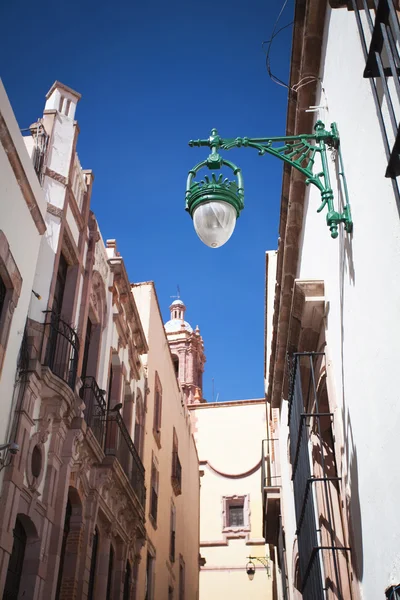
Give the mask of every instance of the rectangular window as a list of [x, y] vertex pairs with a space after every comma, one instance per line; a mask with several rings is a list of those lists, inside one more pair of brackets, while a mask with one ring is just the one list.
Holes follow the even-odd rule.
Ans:
[[162, 404], [162, 388], [160, 380], [157, 372], [155, 373], [154, 392], [154, 410], [153, 429], [153, 433], [159, 448], [161, 445], [161, 426]]
[[185, 563], [182, 556], [180, 556], [179, 575], [179, 600], [185, 600]]
[[2, 313], [4, 305], [5, 305], [5, 301], [7, 290], [6, 286], [3, 280], [0, 275], [0, 319], [2, 314]]
[[171, 481], [174, 492], [176, 496], [180, 495], [182, 492], [182, 469], [181, 464], [179, 459], [178, 448], [178, 440], [175, 428], [173, 430], [173, 439], [172, 458], [172, 462]]
[[145, 418], [145, 412], [144, 408], [141, 393], [138, 389], [136, 400], [135, 425], [134, 439], [134, 443], [140, 458], [143, 460], [144, 432]]
[[291, 359], [290, 387], [288, 396], [289, 410], [290, 458], [292, 468], [293, 493], [295, 506], [301, 586], [304, 598], [315, 597], [322, 598], [328, 586], [337, 591], [337, 598], [349, 598], [350, 583], [348, 577], [346, 552], [351, 551], [346, 545], [340, 519], [335, 519], [334, 515], [340, 514], [341, 498], [338, 483], [340, 479], [336, 463], [333, 431], [332, 427], [333, 413], [330, 409], [326, 380], [320, 375], [325, 372], [324, 353], [294, 353]]
[[228, 527], [242, 527], [244, 524], [244, 504], [235, 505], [229, 506], [228, 511]]
[[[360, 37], [361, 45], [365, 60], [365, 68], [363, 76], [369, 79], [382, 135], [386, 155], [388, 162], [385, 176], [394, 179], [400, 175], [400, 162], [399, 158], [400, 142], [400, 129], [398, 125], [400, 116], [399, 105], [400, 93], [399, 70], [400, 59], [399, 46], [399, 28], [398, 15], [394, 2], [386, 0], [375, 1], [376, 8], [374, 12], [370, 10], [366, 10], [367, 2], [361, 3], [356, 0], [351, 0], [351, 5], [353, 9]], [[393, 185], [397, 199], [399, 196], [398, 184], [394, 180]]]
[[245, 538], [247, 533], [250, 532], [250, 508], [249, 495], [235, 495], [223, 497], [223, 533], [226, 533], [230, 537], [241, 537]]
[[83, 379], [86, 377], [90, 346], [92, 329], [92, 323], [90, 319], [88, 317], [87, 324], [85, 342], [83, 362], [82, 367], [81, 378]]
[[3, 365], [10, 332], [11, 324], [15, 308], [16, 308], [22, 287], [22, 278], [9, 246], [7, 238], [3, 231], [0, 228], [0, 376]]
[[159, 474], [155, 460], [155, 458], [153, 457], [151, 473], [151, 485], [150, 508], [150, 515], [153, 526], [156, 526], [157, 522], [158, 502], [158, 494], [159, 478]]
[[154, 565], [155, 559], [148, 551], [147, 556], [146, 570], [145, 595], [145, 600], [154, 600], [154, 584], [155, 586], [154, 577]]
[[60, 255], [55, 288], [53, 302], [53, 310], [57, 315], [61, 315], [62, 308], [64, 295], [65, 291], [68, 267], [67, 261], [62, 253]]
[[171, 505], [170, 530], [170, 560], [172, 563], [175, 562], [175, 551], [176, 529], [176, 511], [175, 507], [172, 503]]

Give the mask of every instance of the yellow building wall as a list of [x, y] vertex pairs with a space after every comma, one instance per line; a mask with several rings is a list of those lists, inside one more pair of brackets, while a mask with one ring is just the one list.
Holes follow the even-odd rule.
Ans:
[[[145, 597], [146, 577], [146, 560], [148, 548], [154, 548], [155, 552], [154, 600], [168, 600], [168, 588], [172, 586], [174, 600], [179, 599], [179, 557], [182, 556], [185, 563], [185, 600], [197, 600], [199, 587], [199, 468], [197, 454], [188, 409], [182, 405], [181, 392], [176, 378], [153, 283], [138, 284], [133, 287], [133, 291], [140, 315], [149, 348], [149, 352], [145, 360], [149, 387], [145, 428], [144, 463], [146, 474], [146, 529], [148, 541], [142, 550], [138, 576], [137, 599], [141, 600]], [[153, 452], [157, 459], [159, 471], [159, 482], [157, 528], [154, 527], [149, 517], [151, 489], [151, 469]], [[157, 445], [153, 432], [154, 408], [154, 385], [156, 370], [162, 386], [161, 447]], [[174, 426], [178, 440], [178, 451], [182, 469], [182, 495], [175, 496], [171, 482], [173, 439]], [[171, 500], [176, 508], [176, 529], [175, 562], [170, 563], [170, 528]]]
[[[200, 550], [202, 558], [206, 561], [200, 572], [200, 600], [216, 600], [222, 597], [231, 600], [267, 600], [272, 598], [272, 580], [268, 576], [266, 569], [258, 561], [254, 561], [256, 568], [254, 579], [250, 581], [246, 572], [247, 556], [265, 557], [268, 553], [262, 534], [261, 455], [261, 442], [266, 436], [266, 413], [264, 400], [251, 400], [217, 403], [209, 403], [190, 406], [202, 474], [201, 481], [200, 504]], [[235, 496], [247, 496], [249, 515], [249, 531], [224, 531], [223, 513], [224, 509], [224, 497]], [[232, 534], [242, 536], [237, 538], [231, 538]]]

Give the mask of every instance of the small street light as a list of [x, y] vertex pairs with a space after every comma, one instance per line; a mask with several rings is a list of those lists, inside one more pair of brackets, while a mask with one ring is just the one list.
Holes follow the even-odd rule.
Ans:
[[246, 566], [246, 572], [248, 576], [250, 581], [251, 581], [254, 579], [255, 571], [255, 566], [253, 562], [251, 561], [249, 561]]
[[[192, 217], [196, 232], [201, 240], [210, 248], [217, 248], [226, 243], [233, 233], [237, 219], [244, 207], [244, 184], [241, 169], [231, 162], [222, 158], [218, 151], [242, 147], [250, 147], [258, 150], [259, 155], [270, 154], [284, 161], [305, 175], [307, 184], [311, 183], [319, 189], [322, 202], [317, 212], [321, 212], [326, 205], [328, 210], [326, 219], [332, 238], [338, 237], [338, 225], [343, 222], [346, 232], [351, 233], [353, 226], [340, 149], [340, 140], [336, 123], [331, 124], [331, 130], [327, 131], [322, 121], [316, 121], [314, 134], [303, 134], [292, 136], [261, 138], [240, 138], [224, 139], [219, 136], [216, 129], [212, 129], [210, 137], [204, 140], [191, 140], [189, 146], [208, 146], [211, 150], [211, 154], [189, 171], [186, 190], [186, 209]], [[330, 181], [327, 157], [327, 148], [338, 152], [338, 173], [342, 180], [345, 202], [342, 213], [335, 210], [333, 192]], [[217, 178], [213, 172], [211, 177], [205, 175], [202, 181], [194, 181], [197, 174], [203, 167], [213, 171], [220, 169], [224, 166], [229, 167], [236, 179], [231, 181], [221, 175]], [[322, 171], [313, 173], [316, 155], [320, 156]]]
[[255, 565], [253, 561], [257, 561], [261, 563], [263, 565], [267, 572], [268, 577], [270, 577], [270, 573], [269, 558], [267, 557], [257, 557], [249, 556], [248, 558], [247, 556], [248, 562], [246, 565], [246, 572], [251, 582], [254, 579], [255, 571], [256, 570]]

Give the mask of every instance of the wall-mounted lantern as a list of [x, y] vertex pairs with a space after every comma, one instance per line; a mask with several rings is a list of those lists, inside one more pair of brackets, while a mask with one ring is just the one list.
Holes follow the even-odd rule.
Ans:
[[255, 572], [256, 570], [255, 565], [253, 561], [257, 561], [261, 563], [264, 567], [266, 570], [268, 577], [270, 577], [270, 571], [269, 558], [267, 557], [258, 557], [251, 556], [247, 557], [248, 561], [246, 565], [246, 572], [251, 582], [254, 578]]
[[[353, 226], [340, 149], [340, 140], [336, 123], [331, 124], [331, 131], [325, 130], [324, 124], [318, 120], [315, 125], [315, 133], [281, 137], [259, 138], [240, 138], [224, 139], [219, 136], [216, 129], [212, 129], [210, 138], [202, 140], [191, 140], [189, 146], [208, 146], [211, 150], [211, 154], [189, 171], [186, 190], [186, 209], [192, 217], [196, 232], [202, 241], [211, 248], [217, 248], [226, 243], [232, 234], [241, 211], [244, 207], [244, 185], [241, 169], [220, 155], [219, 150], [229, 150], [233, 148], [248, 147], [257, 149], [260, 155], [269, 154], [282, 160], [301, 172], [306, 178], [306, 184], [312, 183], [320, 190], [322, 203], [318, 209], [319, 213], [327, 206], [327, 222], [332, 238], [338, 237], [338, 225], [343, 222], [346, 232], [351, 233]], [[339, 160], [339, 174], [342, 178], [345, 201], [342, 213], [335, 210], [333, 192], [330, 181], [327, 154], [328, 149], [337, 151]], [[215, 171], [225, 166], [232, 170], [235, 179], [231, 180], [221, 175], [217, 178], [213, 172], [211, 177], [206, 176], [200, 181], [194, 180], [197, 174], [203, 167]], [[322, 171], [314, 172], [315, 159], [319, 154]]]

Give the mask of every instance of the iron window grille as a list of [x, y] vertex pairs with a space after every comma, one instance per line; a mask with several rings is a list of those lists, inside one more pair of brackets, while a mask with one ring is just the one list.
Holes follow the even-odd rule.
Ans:
[[104, 390], [100, 389], [95, 378], [91, 376], [87, 376], [82, 379], [82, 386], [79, 392], [81, 398], [85, 404], [84, 417], [87, 424], [91, 429], [101, 447], [103, 447], [105, 429], [106, 403], [104, 398], [105, 392]]
[[280, 570], [281, 578], [282, 591], [283, 595], [283, 600], [288, 600], [288, 582], [286, 570], [286, 555], [285, 540], [281, 516], [279, 516], [279, 525], [278, 544], [277, 548], [278, 554], [278, 566]]
[[352, 7], [355, 15], [366, 66], [363, 75], [370, 80], [372, 92], [376, 108], [388, 163], [385, 176], [393, 179], [393, 186], [397, 201], [399, 201], [399, 188], [395, 178], [400, 175], [400, 83], [399, 79], [400, 69], [400, 56], [399, 52], [400, 32], [398, 17], [393, 0], [373, 0], [375, 8], [370, 10], [371, 0], [351, 0]]
[[[289, 416], [290, 456], [291, 461], [299, 555], [299, 563], [301, 582], [301, 590], [304, 600], [326, 599], [328, 582], [324, 574], [324, 564], [332, 564], [329, 586], [335, 588], [335, 597], [339, 600], [345, 600], [342, 589], [342, 575], [339, 562], [339, 553], [347, 553], [350, 549], [338, 543], [332, 509], [331, 488], [332, 483], [338, 484], [340, 478], [336, 476], [337, 472], [336, 464], [328, 465], [324, 457], [325, 453], [322, 424], [326, 428], [326, 419], [329, 418], [329, 428], [330, 444], [333, 449], [333, 437], [331, 425], [333, 414], [328, 412], [320, 412], [320, 400], [318, 396], [316, 380], [316, 362], [323, 357], [324, 353], [295, 353], [290, 361]], [[318, 513], [323, 513], [330, 543], [324, 545]], [[315, 463], [318, 452], [320, 476], [315, 476], [310, 467]], [[323, 507], [317, 507], [317, 485], [323, 500]], [[317, 443], [312, 447], [310, 441], [310, 430], [315, 431]]]
[[228, 527], [244, 527], [244, 504], [237, 505], [230, 505], [228, 508]]
[[27, 329], [25, 326], [24, 334], [22, 340], [18, 357], [17, 367], [20, 374], [25, 373], [29, 370], [30, 356], [28, 340], [28, 334]]
[[182, 492], [182, 469], [177, 450], [173, 450], [172, 467], [172, 471], [171, 480], [172, 486], [176, 495], [180, 495]]
[[145, 483], [145, 470], [122, 417], [119, 413], [110, 411], [107, 415], [107, 422], [104, 453], [107, 455], [115, 456], [119, 461], [142, 507], [144, 507], [146, 494]]
[[392, 585], [385, 590], [385, 595], [387, 599], [388, 600], [400, 600], [400, 584], [396, 584], [398, 585]]
[[151, 480], [151, 484], [150, 507], [150, 516], [152, 517], [154, 524], [157, 524], [158, 506], [158, 472], [156, 467], [154, 463], [152, 465]]
[[47, 347], [44, 364], [50, 368], [52, 372], [64, 381], [71, 389], [75, 388], [77, 373], [79, 350], [79, 340], [77, 332], [57, 314], [52, 311], [44, 311], [46, 315], [45, 330], [48, 329], [48, 338]]

